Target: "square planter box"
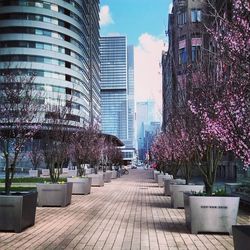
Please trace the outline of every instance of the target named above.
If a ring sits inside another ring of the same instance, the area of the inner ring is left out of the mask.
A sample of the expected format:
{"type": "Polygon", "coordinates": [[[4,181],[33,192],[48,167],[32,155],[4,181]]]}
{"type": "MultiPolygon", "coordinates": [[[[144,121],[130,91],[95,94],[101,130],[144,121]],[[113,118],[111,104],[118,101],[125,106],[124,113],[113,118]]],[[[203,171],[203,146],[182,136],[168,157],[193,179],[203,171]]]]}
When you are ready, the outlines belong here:
{"type": "Polygon", "coordinates": [[[87,174],[85,175],[92,174],[92,168],[88,168],[85,170],[85,174],[87,174]]]}
{"type": "Polygon", "coordinates": [[[29,170],[29,177],[38,177],[39,175],[38,170],[29,170]]]}
{"type": "Polygon", "coordinates": [[[27,192],[13,193],[10,195],[2,195],[0,192],[0,231],[15,231],[13,232],[18,233],[29,226],[33,226],[35,222],[36,207],[37,199],[37,192],[27,192]]]}
{"type": "Polygon", "coordinates": [[[92,179],[89,177],[85,177],[79,178],[81,177],[78,177],[74,178],[67,178],[67,182],[72,182],[73,184],[72,190],[72,194],[82,194],[87,195],[85,194],[90,194],[91,188],[91,183],[92,179]]]}
{"type": "Polygon", "coordinates": [[[103,176],[104,182],[108,183],[111,182],[112,172],[113,171],[105,171],[107,172],[103,172],[103,176]]]}
{"type": "Polygon", "coordinates": [[[158,171],[154,171],[154,179],[157,183],[158,181],[158,175],[161,173],[158,171]]]}
{"type": "Polygon", "coordinates": [[[41,172],[42,170],[41,177],[50,177],[50,174],[49,169],[42,169],[41,172]]]}
{"type": "Polygon", "coordinates": [[[73,183],[66,183],[62,184],[52,183],[39,183],[38,185],[37,183],[38,199],[38,206],[59,206],[64,207],[70,204],[71,202],[72,193],[72,189],[73,183]]]}
{"type": "Polygon", "coordinates": [[[184,185],[172,184],[171,187],[171,204],[173,208],[184,208],[184,192],[203,192],[204,190],[204,185],[193,185],[195,184],[189,185],[184,185]]]}
{"type": "Polygon", "coordinates": [[[164,187],[164,180],[167,179],[172,179],[172,177],[171,176],[167,174],[163,175],[164,174],[159,174],[158,177],[158,186],[160,187],[164,187]]]}
{"type": "Polygon", "coordinates": [[[219,232],[232,234],[232,225],[236,224],[237,217],[239,204],[239,197],[228,197],[220,196],[222,197],[214,196],[194,196],[189,193],[184,193],[184,202],[186,221],[187,226],[191,231],[191,233],[196,234],[199,232],[212,232],[214,233],[219,232]]]}
{"type": "Polygon", "coordinates": [[[117,171],[116,170],[112,170],[112,174],[111,179],[116,179],[117,177],[117,171]]]}
{"type": "Polygon", "coordinates": [[[235,250],[242,250],[247,249],[250,245],[250,225],[233,225],[232,228],[233,235],[234,247],[235,250]]]}
{"type": "Polygon", "coordinates": [[[186,180],[182,179],[164,179],[164,195],[169,196],[171,195],[171,192],[172,184],[186,184],[186,180]]]}
{"type": "Polygon", "coordinates": [[[90,177],[91,177],[92,181],[91,186],[100,186],[98,187],[104,186],[104,182],[103,175],[102,173],[97,173],[99,174],[91,174],[87,176],[90,177]]]}
{"type": "Polygon", "coordinates": [[[76,177],[77,175],[77,169],[73,170],[68,170],[67,176],[70,177],[76,177]]]}

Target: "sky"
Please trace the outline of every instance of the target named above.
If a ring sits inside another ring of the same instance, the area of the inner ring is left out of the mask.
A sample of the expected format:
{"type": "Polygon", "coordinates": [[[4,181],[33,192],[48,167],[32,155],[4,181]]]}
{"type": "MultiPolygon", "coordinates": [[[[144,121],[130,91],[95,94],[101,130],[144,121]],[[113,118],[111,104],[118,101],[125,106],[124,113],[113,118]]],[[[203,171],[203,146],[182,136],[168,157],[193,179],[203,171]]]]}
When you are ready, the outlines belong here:
{"type": "Polygon", "coordinates": [[[160,116],[162,103],[162,89],[161,64],[160,66],[162,51],[167,49],[167,39],[165,33],[167,29],[168,14],[172,5],[172,0],[100,0],[100,32],[101,36],[114,35],[123,35],[127,36],[128,45],[134,45],[135,61],[135,101],[155,100],[156,104],[156,111],[160,116]]]}

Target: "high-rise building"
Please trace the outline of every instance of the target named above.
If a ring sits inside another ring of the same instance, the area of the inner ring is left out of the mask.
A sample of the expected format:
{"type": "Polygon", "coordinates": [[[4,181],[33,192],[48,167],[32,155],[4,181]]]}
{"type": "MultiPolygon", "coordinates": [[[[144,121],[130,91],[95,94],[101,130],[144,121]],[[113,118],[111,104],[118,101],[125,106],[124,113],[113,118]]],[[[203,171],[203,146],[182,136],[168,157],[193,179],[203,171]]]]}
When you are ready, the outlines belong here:
{"type": "Polygon", "coordinates": [[[173,113],[176,106],[180,106],[186,99],[187,90],[189,82],[187,78],[187,66],[192,64],[195,68],[195,64],[201,60],[202,48],[206,47],[207,37],[207,32],[205,31],[204,24],[205,16],[203,15],[205,6],[205,0],[173,0],[173,7],[172,12],[169,16],[169,23],[167,32],[169,40],[169,47],[168,51],[163,53],[162,57],[163,101],[163,120],[162,129],[165,130],[168,126],[168,122],[172,113],[173,113]]]}
{"type": "Polygon", "coordinates": [[[17,68],[25,74],[35,74],[35,85],[36,89],[44,93],[43,104],[62,105],[70,105],[72,109],[72,114],[68,119],[80,124],[92,122],[99,119],[100,113],[99,53],[99,0],[90,0],[80,1],[74,0],[38,1],[32,0],[14,1],[0,0],[0,73],[5,69],[6,62],[9,62],[9,70],[13,70],[17,68]]]}
{"type": "Polygon", "coordinates": [[[130,161],[134,158],[135,144],[135,122],[134,99],[134,53],[133,46],[127,46],[127,40],[125,36],[107,36],[105,37],[101,37],[100,42],[101,79],[101,118],[102,132],[116,136],[125,144],[125,148],[123,150],[124,160],[130,161]]]}
{"type": "Polygon", "coordinates": [[[100,37],[100,51],[101,73],[101,120],[102,132],[105,133],[117,136],[121,141],[127,140],[128,136],[128,104],[127,89],[128,91],[127,82],[127,41],[125,36],[117,36],[113,37],[100,37]]]}
{"type": "Polygon", "coordinates": [[[153,128],[157,128],[151,124],[161,124],[158,122],[156,122],[155,107],[155,103],[152,99],[144,102],[137,102],[136,105],[136,114],[137,134],[137,140],[138,156],[140,160],[145,160],[146,156],[146,154],[148,151],[150,147],[150,143],[152,140],[149,141],[149,134],[154,134],[153,128]]]}
{"type": "Polygon", "coordinates": [[[135,109],[134,90],[134,47],[130,44],[127,48],[127,68],[128,66],[127,75],[127,79],[128,85],[127,83],[128,89],[127,87],[128,105],[128,138],[125,142],[126,147],[133,148],[135,148],[135,109]]]}
{"type": "Polygon", "coordinates": [[[101,109],[102,113],[101,115],[102,131],[105,133],[114,135],[124,142],[126,147],[134,147],[134,71],[134,55],[132,46],[127,47],[127,40],[125,36],[108,36],[106,37],[101,37],[100,44],[101,72],[101,109]]]}

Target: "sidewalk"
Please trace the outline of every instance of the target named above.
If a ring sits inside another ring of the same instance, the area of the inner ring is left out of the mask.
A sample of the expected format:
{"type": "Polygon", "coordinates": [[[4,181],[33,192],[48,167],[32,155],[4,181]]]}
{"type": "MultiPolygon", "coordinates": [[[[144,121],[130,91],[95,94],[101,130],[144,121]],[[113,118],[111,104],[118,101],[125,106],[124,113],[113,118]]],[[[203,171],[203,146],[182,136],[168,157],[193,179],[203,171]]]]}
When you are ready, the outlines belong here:
{"type": "MultiPolygon", "coordinates": [[[[185,217],[183,209],[174,209],[170,208],[170,198],[163,195],[163,188],[159,188],[150,177],[150,170],[130,170],[130,174],[114,180],[110,183],[105,183],[105,187],[92,187],[91,194],[86,196],[76,195],[72,196],[72,204],[65,208],[37,208],[36,221],[35,225],[18,234],[12,233],[0,233],[0,249],[61,249],[103,249],[107,250],[112,249],[116,250],[121,249],[140,249],[145,250],[150,249],[154,250],[161,249],[233,249],[233,241],[231,236],[225,235],[202,234],[194,235],[190,234],[185,225],[185,217]]],[[[250,224],[250,214],[240,211],[237,223],[250,224]]]]}

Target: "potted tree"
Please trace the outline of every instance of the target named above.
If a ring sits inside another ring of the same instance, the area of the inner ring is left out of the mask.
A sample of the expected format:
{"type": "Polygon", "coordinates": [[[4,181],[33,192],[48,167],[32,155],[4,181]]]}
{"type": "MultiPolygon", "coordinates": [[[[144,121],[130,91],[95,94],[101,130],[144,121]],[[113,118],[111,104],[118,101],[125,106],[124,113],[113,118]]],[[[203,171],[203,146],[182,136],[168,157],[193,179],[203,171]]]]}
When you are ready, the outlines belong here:
{"type": "Polygon", "coordinates": [[[106,177],[106,181],[110,183],[111,179],[117,178],[118,174],[123,163],[123,158],[122,153],[119,147],[109,138],[107,139],[106,137],[106,146],[104,152],[104,156],[107,160],[106,161],[106,165],[108,166],[108,170],[106,170],[105,177],[106,177]],[[114,168],[114,169],[111,168],[115,167],[114,168]]]}
{"type": "MultiPolygon", "coordinates": [[[[190,108],[196,116],[197,123],[200,124],[201,129],[197,132],[197,161],[202,173],[203,173],[206,191],[209,196],[205,197],[201,196],[191,196],[185,199],[187,203],[186,216],[187,222],[193,233],[201,231],[218,232],[225,232],[232,233],[232,225],[236,224],[239,202],[239,197],[217,197],[213,195],[213,183],[215,179],[217,167],[222,155],[223,151],[231,150],[244,161],[245,168],[249,165],[249,92],[249,73],[248,66],[249,46],[247,46],[249,39],[249,21],[249,2],[241,0],[232,4],[232,20],[237,20],[232,23],[228,19],[216,12],[214,18],[219,17],[220,25],[209,30],[211,38],[217,49],[216,53],[208,51],[203,59],[206,64],[200,64],[194,80],[199,91],[193,91],[190,100],[190,108]],[[204,58],[210,58],[212,64],[217,66],[224,65],[224,69],[215,72],[208,69],[208,62],[204,58]],[[241,45],[234,46],[235,41],[240,37],[241,41],[241,45]],[[248,28],[244,24],[245,20],[248,24],[248,28]],[[202,217],[202,224],[198,222],[202,217]],[[244,53],[240,48],[244,48],[244,53]]],[[[214,24],[218,23],[216,18],[214,24]]]]}
{"type": "Polygon", "coordinates": [[[45,115],[47,119],[48,126],[43,137],[42,144],[44,158],[46,166],[49,170],[50,178],[51,182],[41,183],[37,183],[38,199],[38,206],[58,206],[65,207],[71,203],[72,189],[72,183],[64,182],[59,182],[59,178],[63,167],[68,160],[68,144],[71,133],[71,131],[69,128],[69,121],[67,118],[70,113],[70,109],[58,100],[59,105],[48,106],[45,115]]]}
{"type": "Polygon", "coordinates": [[[76,163],[77,169],[77,176],[73,177],[69,177],[67,178],[67,182],[72,182],[73,184],[72,194],[90,194],[91,190],[91,188],[92,178],[87,176],[86,175],[85,168],[85,164],[88,158],[88,146],[89,141],[88,132],[88,127],[83,127],[85,128],[78,128],[76,132],[72,134],[71,138],[70,151],[70,156],[74,161],[76,163]]]}
{"type": "Polygon", "coordinates": [[[0,150],[3,156],[5,163],[5,188],[3,192],[0,192],[0,231],[11,231],[20,232],[27,227],[34,225],[35,220],[37,193],[36,191],[28,192],[12,192],[11,187],[12,183],[20,156],[24,153],[24,148],[40,128],[38,117],[39,106],[37,102],[39,97],[34,91],[34,76],[26,75],[20,70],[10,68],[0,71],[0,150]]]}
{"type": "Polygon", "coordinates": [[[98,125],[94,124],[96,125],[90,125],[86,127],[85,134],[84,145],[85,151],[84,162],[90,164],[90,166],[94,168],[94,173],[87,176],[92,178],[91,186],[97,186],[99,187],[104,186],[104,182],[103,173],[98,172],[101,159],[101,155],[103,143],[103,140],[99,131],[98,125]]]}
{"type": "Polygon", "coordinates": [[[179,179],[174,179],[177,175],[178,170],[179,172],[180,166],[180,162],[174,159],[175,150],[175,146],[174,142],[175,138],[173,133],[169,131],[169,132],[160,134],[156,137],[152,146],[152,150],[151,151],[155,159],[159,169],[163,170],[165,174],[166,169],[170,174],[171,175],[164,175],[163,182],[164,180],[164,194],[166,195],[170,195],[171,193],[171,185],[177,183],[181,183],[185,184],[185,180],[179,179]]]}
{"type": "Polygon", "coordinates": [[[33,166],[33,169],[30,169],[29,172],[29,176],[34,177],[38,177],[39,175],[39,171],[38,169],[41,163],[44,161],[42,152],[41,150],[39,141],[33,141],[32,143],[31,150],[28,154],[28,156],[33,166]]]}

